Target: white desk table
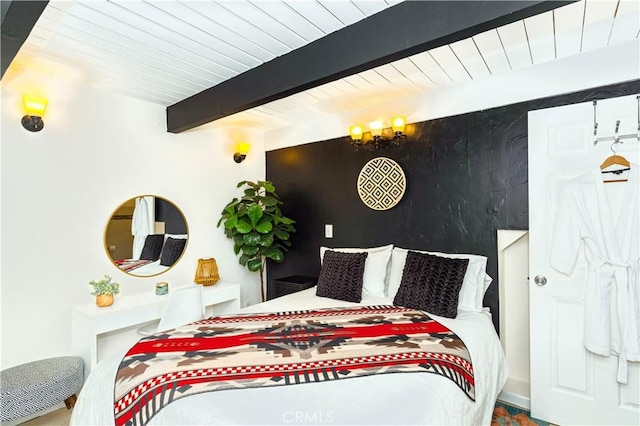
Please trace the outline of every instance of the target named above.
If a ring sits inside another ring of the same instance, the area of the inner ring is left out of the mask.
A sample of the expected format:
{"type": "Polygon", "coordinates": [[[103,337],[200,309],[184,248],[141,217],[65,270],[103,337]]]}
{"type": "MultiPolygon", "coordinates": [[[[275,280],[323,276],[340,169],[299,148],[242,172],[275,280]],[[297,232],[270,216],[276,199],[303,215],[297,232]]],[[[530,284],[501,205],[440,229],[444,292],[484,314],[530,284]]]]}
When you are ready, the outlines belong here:
{"type": "MultiPolygon", "coordinates": [[[[97,345],[99,335],[159,319],[162,315],[164,308],[172,293],[177,287],[170,287],[169,295],[157,296],[152,293],[137,294],[120,297],[116,295],[114,304],[108,307],[101,308],[92,303],[74,306],[72,310],[72,353],[83,358],[84,362],[85,379],[97,362],[97,345]]],[[[240,284],[220,280],[214,286],[204,286],[204,298],[206,308],[215,305],[215,313],[219,314],[238,311],[240,307],[240,284]]]]}

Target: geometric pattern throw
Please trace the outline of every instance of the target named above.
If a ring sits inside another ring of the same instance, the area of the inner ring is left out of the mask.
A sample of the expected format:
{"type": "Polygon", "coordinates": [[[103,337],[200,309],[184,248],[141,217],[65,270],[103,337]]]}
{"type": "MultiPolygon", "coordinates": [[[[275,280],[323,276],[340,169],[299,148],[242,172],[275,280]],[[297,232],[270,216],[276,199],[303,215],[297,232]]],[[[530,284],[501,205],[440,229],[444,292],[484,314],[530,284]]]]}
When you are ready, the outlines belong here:
{"type": "Polygon", "coordinates": [[[428,373],[440,375],[450,380],[471,399],[475,399],[475,386],[470,354],[461,339],[446,327],[419,310],[385,305],[335,308],[268,313],[224,315],[205,319],[142,339],[128,351],[117,370],[114,400],[115,425],[145,425],[165,406],[178,399],[199,393],[229,389],[278,386],[348,379],[378,374],[401,373],[428,373]]]}
{"type": "Polygon", "coordinates": [[[406,187],[406,180],[405,175],[401,167],[394,161],[388,158],[382,157],[378,157],[367,162],[361,170],[357,182],[358,194],[365,205],[374,210],[388,210],[397,204],[403,197],[406,187]]]}

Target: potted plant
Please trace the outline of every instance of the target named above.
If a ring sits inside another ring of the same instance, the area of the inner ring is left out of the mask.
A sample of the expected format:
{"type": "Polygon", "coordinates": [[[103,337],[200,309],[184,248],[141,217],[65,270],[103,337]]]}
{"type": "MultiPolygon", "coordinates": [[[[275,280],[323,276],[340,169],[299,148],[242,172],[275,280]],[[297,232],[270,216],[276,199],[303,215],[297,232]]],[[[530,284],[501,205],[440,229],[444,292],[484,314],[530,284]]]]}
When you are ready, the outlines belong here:
{"type": "Polygon", "coordinates": [[[114,295],[119,293],[119,283],[113,281],[111,276],[105,275],[103,279],[97,281],[93,280],[89,282],[89,285],[92,286],[93,290],[90,294],[96,297],[96,302],[97,306],[102,307],[106,307],[112,305],[114,300],[114,295]]]}
{"type": "Polygon", "coordinates": [[[238,183],[237,188],[248,186],[244,190],[244,195],[240,198],[234,198],[224,207],[217,225],[219,227],[223,222],[225,235],[234,241],[234,251],[236,255],[240,254],[239,263],[253,272],[260,272],[261,299],[265,302],[264,287],[264,271],[266,259],[270,259],[276,262],[282,262],[284,258],[284,253],[291,244],[289,240],[291,233],[295,232],[294,220],[286,217],[282,213],[279,206],[283,204],[277,195],[273,183],[268,181],[243,181],[238,183]]]}

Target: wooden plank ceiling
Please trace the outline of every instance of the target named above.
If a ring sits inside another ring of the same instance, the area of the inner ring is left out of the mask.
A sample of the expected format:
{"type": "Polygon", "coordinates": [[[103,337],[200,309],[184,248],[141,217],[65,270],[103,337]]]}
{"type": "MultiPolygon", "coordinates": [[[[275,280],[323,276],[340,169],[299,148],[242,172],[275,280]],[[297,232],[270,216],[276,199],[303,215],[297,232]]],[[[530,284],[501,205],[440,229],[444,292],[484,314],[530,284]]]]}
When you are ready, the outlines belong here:
{"type": "Polygon", "coordinates": [[[554,1],[542,0],[512,1],[478,1],[474,0],[454,1],[439,0],[435,1],[406,1],[337,31],[212,87],[167,108],[167,131],[177,133],[255,107],[263,105],[320,85],[451,43],[459,41],[490,29],[545,12],[570,3],[577,0],[554,1]]]}
{"type": "MultiPolygon", "coordinates": [[[[63,65],[65,70],[72,69],[89,85],[166,106],[175,103],[397,4],[398,0],[256,0],[104,1],[51,0],[6,73],[17,72],[35,64],[63,65]]],[[[583,0],[572,4],[475,35],[469,38],[370,69],[218,120],[214,125],[237,125],[271,129],[353,109],[379,102],[500,74],[638,38],[640,30],[640,3],[636,0],[583,0]]]]}

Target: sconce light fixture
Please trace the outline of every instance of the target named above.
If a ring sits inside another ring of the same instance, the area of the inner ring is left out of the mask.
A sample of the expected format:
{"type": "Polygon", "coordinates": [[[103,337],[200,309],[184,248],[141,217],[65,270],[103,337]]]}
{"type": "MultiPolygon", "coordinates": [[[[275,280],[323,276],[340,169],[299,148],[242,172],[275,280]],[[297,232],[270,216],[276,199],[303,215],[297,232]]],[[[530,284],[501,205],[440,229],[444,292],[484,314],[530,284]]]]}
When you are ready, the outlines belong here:
{"type": "Polygon", "coordinates": [[[382,121],[373,121],[369,123],[369,127],[371,134],[374,139],[374,140],[378,139],[382,137],[383,126],[384,126],[382,121]]]}
{"type": "MultiPolygon", "coordinates": [[[[391,128],[394,134],[389,138],[382,136],[384,128],[384,125],[382,121],[373,121],[369,123],[369,129],[374,145],[375,143],[376,148],[388,143],[396,141],[407,137],[403,132],[406,124],[406,120],[404,116],[396,116],[391,119],[391,128]]],[[[360,145],[364,144],[364,131],[363,126],[359,125],[350,126],[350,134],[353,145],[360,145]]]]}
{"type": "Polygon", "coordinates": [[[350,127],[349,132],[350,130],[350,135],[353,141],[361,141],[364,133],[363,128],[361,125],[355,125],[350,127]]]}
{"type": "Polygon", "coordinates": [[[42,119],[46,109],[48,102],[47,100],[41,97],[26,95],[23,98],[24,108],[26,112],[21,121],[24,128],[32,132],[38,132],[44,127],[44,123],[42,119]]]}
{"type": "Polygon", "coordinates": [[[406,118],[403,116],[398,116],[391,119],[392,130],[394,131],[394,137],[403,138],[407,136],[403,134],[406,124],[406,118]]]}
{"type": "Polygon", "coordinates": [[[248,143],[238,143],[236,148],[237,152],[234,153],[233,158],[236,163],[240,163],[245,160],[247,154],[248,154],[251,145],[248,143]]]}

